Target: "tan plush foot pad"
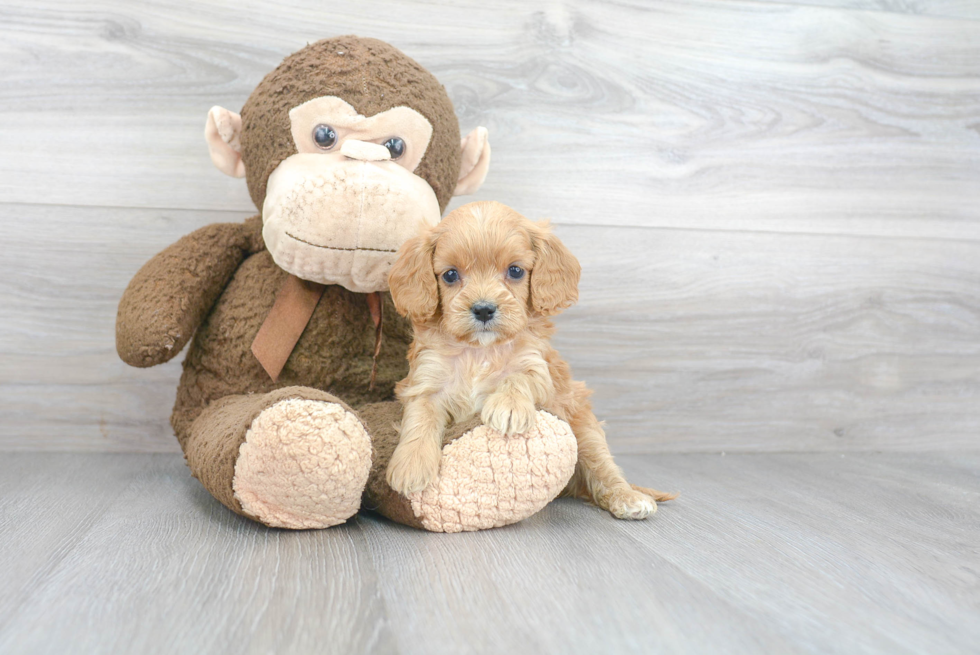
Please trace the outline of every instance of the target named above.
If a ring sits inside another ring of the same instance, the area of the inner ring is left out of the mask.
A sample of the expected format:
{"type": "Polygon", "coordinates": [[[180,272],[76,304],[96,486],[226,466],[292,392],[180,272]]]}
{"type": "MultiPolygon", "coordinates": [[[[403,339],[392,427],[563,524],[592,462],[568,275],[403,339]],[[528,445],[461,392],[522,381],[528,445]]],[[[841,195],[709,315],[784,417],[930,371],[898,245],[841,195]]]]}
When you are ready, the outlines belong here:
{"type": "Polygon", "coordinates": [[[536,513],[561,492],[573,474],[577,456],[576,440],[568,424],[545,412],[538,411],[535,429],[521,435],[506,438],[483,424],[444,447],[439,476],[424,491],[408,495],[413,511],[427,530],[438,532],[474,531],[515,523],[536,513]]]}
{"type": "Polygon", "coordinates": [[[233,481],[234,492],[244,511],[270,526],[297,529],[323,528],[343,523],[359,509],[361,497],[371,465],[371,443],[365,428],[355,416],[336,403],[301,399],[287,399],[268,407],[255,418],[240,449],[233,481]]]}

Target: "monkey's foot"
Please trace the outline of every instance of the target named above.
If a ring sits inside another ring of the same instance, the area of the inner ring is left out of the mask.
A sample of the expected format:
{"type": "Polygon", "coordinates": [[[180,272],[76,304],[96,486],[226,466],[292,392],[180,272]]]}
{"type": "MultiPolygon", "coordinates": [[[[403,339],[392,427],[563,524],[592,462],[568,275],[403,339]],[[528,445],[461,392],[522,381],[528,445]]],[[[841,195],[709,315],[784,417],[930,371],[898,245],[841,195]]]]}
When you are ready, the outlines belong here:
{"type": "Polygon", "coordinates": [[[268,526],[296,529],[324,528],[342,523],[358,511],[371,466],[372,447],[367,431],[355,415],[337,403],[291,397],[263,409],[252,422],[240,447],[232,484],[235,496],[245,513],[268,526]]]}
{"type": "Polygon", "coordinates": [[[444,446],[438,477],[425,489],[408,495],[412,511],[425,529],[437,532],[471,531],[503,526],[520,521],[538,512],[562,491],[574,472],[577,456],[576,438],[567,423],[544,411],[537,411],[534,427],[530,431],[507,437],[484,425],[478,426],[444,446]]]}

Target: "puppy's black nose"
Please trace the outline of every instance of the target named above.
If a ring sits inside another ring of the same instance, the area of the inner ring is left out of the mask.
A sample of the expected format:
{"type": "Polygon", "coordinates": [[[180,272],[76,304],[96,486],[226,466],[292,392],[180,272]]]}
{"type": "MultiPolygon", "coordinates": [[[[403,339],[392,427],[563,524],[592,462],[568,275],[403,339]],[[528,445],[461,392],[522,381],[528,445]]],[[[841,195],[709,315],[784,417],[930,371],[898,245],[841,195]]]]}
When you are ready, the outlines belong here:
{"type": "Polygon", "coordinates": [[[489,303],[479,303],[471,306],[471,311],[476,318],[481,322],[486,323],[492,319],[496,310],[496,305],[489,303]]]}

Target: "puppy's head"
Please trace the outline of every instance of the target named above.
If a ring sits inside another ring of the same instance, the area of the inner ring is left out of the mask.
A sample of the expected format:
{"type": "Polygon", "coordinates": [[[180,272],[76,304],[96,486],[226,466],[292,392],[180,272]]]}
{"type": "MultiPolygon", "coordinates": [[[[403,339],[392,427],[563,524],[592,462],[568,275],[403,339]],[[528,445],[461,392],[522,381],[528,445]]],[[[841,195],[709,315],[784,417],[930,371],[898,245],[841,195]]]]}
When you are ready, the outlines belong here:
{"type": "Polygon", "coordinates": [[[551,232],[547,222],[533,223],[505,205],[494,202],[481,202],[464,205],[451,213],[437,225],[427,229],[403,245],[389,276],[389,284],[397,311],[417,324],[430,324],[460,341],[486,346],[510,338],[526,328],[531,317],[556,314],[577,301],[580,266],[577,260],[551,232]]]}

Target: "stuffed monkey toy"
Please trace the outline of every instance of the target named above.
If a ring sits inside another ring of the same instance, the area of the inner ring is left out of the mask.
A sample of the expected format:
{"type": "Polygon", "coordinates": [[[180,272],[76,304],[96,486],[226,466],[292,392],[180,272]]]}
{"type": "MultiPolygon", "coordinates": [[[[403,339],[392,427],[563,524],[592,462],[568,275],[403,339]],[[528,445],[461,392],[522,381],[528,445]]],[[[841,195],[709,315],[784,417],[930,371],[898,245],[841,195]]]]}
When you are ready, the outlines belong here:
{"type": "Polygon", "coordinates": [[[316,42],[289,56],[256,87],[239,114],[215,106],[209,111],[205,134],[213,163],[229,176],[244,177],[259,214],[240,223],[212,224],[187,235],[148,261],[129,283],[118,308],[116,340],[119,357],[134,367],[151,367],[175,357],[193,337],[184,362],[171,423],[193,476],[225,507],[267,526],[298,529],[323,528],[342,523],[362,508],[374,510],[398,522],[434,531],[474,530],[514,523],[536,512],[561,492],[574,470],[577,448],[569,425],[541,411],[533,431],[507,439],[475,420],[448,430],[438,479],[423,491],[404,497],[385,482],[385,468],[397,442],[401,407],[393,398],[394,384],[406,375],[411,326],[396,314],[387,290],[387,277],[399,247],[423,225],[437,223],[452,196],[476,192],[487,173],[491,153],[484,127],[461,139],[457,119],[445,89],[420,65],[383,41],[348,36],[316,42]]]}

